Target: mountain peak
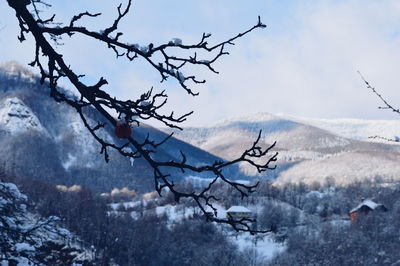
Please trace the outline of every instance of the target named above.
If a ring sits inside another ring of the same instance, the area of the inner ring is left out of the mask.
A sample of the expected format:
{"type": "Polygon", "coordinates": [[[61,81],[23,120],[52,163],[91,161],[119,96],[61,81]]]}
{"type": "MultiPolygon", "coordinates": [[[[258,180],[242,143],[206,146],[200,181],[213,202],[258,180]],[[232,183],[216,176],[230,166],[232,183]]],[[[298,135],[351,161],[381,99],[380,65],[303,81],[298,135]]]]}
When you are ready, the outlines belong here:
{"type": "Polygon", "coordinates": [[[217,122],[213,127],[225,126],[226,125],[237,122],[249,122],[247,123],[263,122],[278,119],[279,117],[278,115],[270,114],[272,113],[263,112],[259,112],[259,113],[243,116],[234,117],[229,119],[224,120],[220,122],[217,122]]]}
{"type": "Polygon", "coordinates": [[[0,124],[8,131],[12,134],[14,134],[34,129],[38,131],[43,131],[44,129],[39,120],[34,114],[28,106],[26,106],[24,102],[18,98],[14,97],[5,99],[0,105],[0,124]]]}

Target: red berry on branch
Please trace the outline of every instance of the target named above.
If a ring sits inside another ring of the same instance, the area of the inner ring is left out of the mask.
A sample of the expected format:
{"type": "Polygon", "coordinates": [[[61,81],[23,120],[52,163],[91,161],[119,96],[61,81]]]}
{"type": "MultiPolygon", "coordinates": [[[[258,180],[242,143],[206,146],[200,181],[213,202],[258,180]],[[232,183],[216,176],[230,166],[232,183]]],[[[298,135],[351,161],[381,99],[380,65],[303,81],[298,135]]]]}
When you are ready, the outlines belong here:
{"type": "Polygon", "coordinates": [[[117,122],[117,124],[115,128],[115,134],[118,138],[122,139],[129,138],[132,132],[131,126],[128,123],[124,122],[117,122]]]}

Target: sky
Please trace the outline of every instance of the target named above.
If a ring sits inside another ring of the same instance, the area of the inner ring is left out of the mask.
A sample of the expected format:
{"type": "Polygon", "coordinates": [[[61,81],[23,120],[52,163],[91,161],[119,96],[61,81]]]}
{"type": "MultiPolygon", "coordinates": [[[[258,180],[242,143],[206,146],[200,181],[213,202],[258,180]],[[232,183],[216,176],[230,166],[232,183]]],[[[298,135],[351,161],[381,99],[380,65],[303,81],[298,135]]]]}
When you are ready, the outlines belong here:
{"type": "MultiPolygon", "coordinates": [[[[64,54],[64,59],[78,72],[87,75],[86,81],[93,82],[103,75],[109,82],[107,92],[123,99],[134,98],[153,86],[155,91],[165,90],[169,95],[168,105],[165,109],[166,114],[173,109],[177,115],[193,111],[194,113],[183,126],[205,126],[229,118],[266,112],[305,117],[322,118],[400,119],[394,114],[377,108],[380,104],[379,100],[368,90],[357,72],[358,71],[386,97],[394,106],[400,106],[399,74],[400,56],[400,1],[394,0],[331,0],[255,0],[249,1],[217,0],[135,0],[130,13],[121,24],[120,29],[125,33],[123,38],[126,42],[146,45],[151,42],[160,44],[179,37],[186,44],[198,42],[203,32],[212,33],[210,44],[218,43],[256,24],[258,14],[267,28],[257,30],[236,41],[234,46],[226,47],[230,55],[221,58],[214,66],[221,74],[211,73],[203,68],[190,69],[188,73],[207,80],[206,84],[191,86],[201,94],[195,98],[189,95],[173,80],[160,84],[160,76],[143,59],[132,62],[124,59],[116,60],[114,54],[102,44],[82,37],[66,38],[58,50],[64,54]]],[[[101,17],[81,20],[92,30],[101,30],[112,23],[117,13],[116,8],[120,1],[96,0],[68,1],[52,0],[53,6],[43,14],[55,14],[58,21],[68,22],[73,15],[82,11],[103,12],[101,17]]],[[[31,38],[22,44],[17,41],[18,25],[12,9],[6,5],[6,1],[0,1],[0,62],[15,60],[26,66],[33,58],[34,46],[31,38]]]]}

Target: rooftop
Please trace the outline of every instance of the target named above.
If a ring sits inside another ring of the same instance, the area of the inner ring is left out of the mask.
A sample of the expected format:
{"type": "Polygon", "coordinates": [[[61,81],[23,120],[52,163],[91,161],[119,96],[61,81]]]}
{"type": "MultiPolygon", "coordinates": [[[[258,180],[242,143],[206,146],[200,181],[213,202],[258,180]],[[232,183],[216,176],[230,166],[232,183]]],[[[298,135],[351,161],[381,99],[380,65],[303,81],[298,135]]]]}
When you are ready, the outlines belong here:
{"type": "Polygon", "coordinates": [[[251,211],[247,208],[243,206],[234,206],[230,207],[227,211],[228,212],[242,212],[251,213],[251,211]]]}
{"type": "Polygon", "coordinates": [[[373,210],[382,205],[383,204],[378,204],[373,201],[369,199],[367,199],[362,202],[356,207],[351,210],[350,213],[356,211],[362,207],[362,206],[366,206],[373,210]]]}

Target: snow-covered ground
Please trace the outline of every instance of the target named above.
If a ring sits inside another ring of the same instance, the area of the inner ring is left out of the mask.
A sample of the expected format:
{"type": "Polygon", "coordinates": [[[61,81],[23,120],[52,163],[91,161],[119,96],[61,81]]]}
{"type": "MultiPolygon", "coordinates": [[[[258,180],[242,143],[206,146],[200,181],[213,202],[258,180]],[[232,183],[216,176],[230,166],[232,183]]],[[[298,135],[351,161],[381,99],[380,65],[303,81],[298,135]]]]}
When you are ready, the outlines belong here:
{"type": "Polygon", "coordinates": [[[245,251],[251,248],[255,249],[257,253],[251,255],[257,256],[259,260],[267,260],[272,258],[276,255],[284,251],[285,251],[286,247],[284,243],[278,243],[274,242],[273,238],[270,234],[258,235],[256,236],[246,232],[239,233],[234,233],[229,236],[229,240],[233,243],[237,245],[241,251],[245,251]]]}
{"type": "MultiPolygon", "coordinates": [[[[110,208],[115,211],[116,211],[122,206],[123,208],[128,209],[140,206],[141,202],[140,200],[136,201],[131,201],[127,202],[115,203],[109,204],[110,208]]],[[[143,201],[144,205],[146,202],[147,201],[143,201]]]]}
{"type": "MultiPolygon", "coordinates": [[[[185,181],[190,183],[196,188],[202,188],[207,186],[215,179],[213,178],[207,178],[191,175],[185,177],[185,181]]],[[[250,181],[248,180],[233,180],[236,182],[241,184],[248,185],[250,184],[250,181]]],[[[220,180],[216,181],[219,182],[220,182],[220,180]]]]}
{"type": "Polygon", "coordinates": [[[170,223],[182,221],[184,219],[192,218],[195,212],[195,208],[190,208],[184,207],[180,205],[173,205],[167,204],[169,205],[161,206],[157,206],[155,209],[156,215],[161,216],[165,215],[167,216],[170,223]]]}
{"type": "MultiPolygon", "coordinates": [[[[257,256],[257,260],[266,260],[270,259],[275,255],[285,250],[285,244],[274,242],[272,234],[264,234],[252,235],[246,232],[237,232],[232,230],[231,228],[221,224],[216,224],[217,228],[223,231],[227,236],[229,241],[238,246],[241,251],[248,252],[256,252],[253,254],[249,254],[249,256],[257,256]]],[[[167,219],[169,227],[185,219],[191,219],[196,214],[201,215],[201,210],[197,207],[189,207],[178,204],[179,205],[168,204],[161,206],[157,206],[153,208],[145,209],[151,200],[136,200],[134,201],[109,204],[110,209],[109,214],[118,215],[124,213],[121,209],[122,205],[128,211],[133,219],[140,219],[141,215],[140,211],[131,211],[130,208],[138,208],[141,204],[144,208],[143,213],[145,215],[153,211],[159,217],[165,216],[167,219]]],[[[226,218],[226,213],[227,209],[218,204],[212,204],[217,210],[217,218],[223,219],[226,218]]],[[[248,206],[253,212],[257,212],[261,209],[261,205],[248,206]]],[[[292,208],[286,203],[280,202],[284,208],[292,208]]],[[[207,205],[206,211],[213,211],[207,205]]]]}

